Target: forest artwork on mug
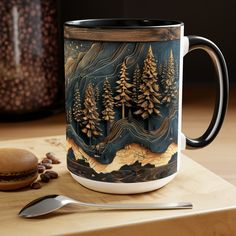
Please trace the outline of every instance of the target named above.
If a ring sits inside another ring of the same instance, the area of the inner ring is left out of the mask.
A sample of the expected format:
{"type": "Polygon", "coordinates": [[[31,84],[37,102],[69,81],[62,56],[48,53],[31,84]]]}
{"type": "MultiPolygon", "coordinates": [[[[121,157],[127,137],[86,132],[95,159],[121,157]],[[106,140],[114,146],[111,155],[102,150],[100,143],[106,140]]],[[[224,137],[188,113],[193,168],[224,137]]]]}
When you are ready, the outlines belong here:
{"type": "Polygon", "coordinates": [[[177,170],[178,134],[179,63],[180,39],[155,42],[107,42],[65,39],[65,65],[66,87],[67,135],[68,152],[67,157],[68,169],[74,174],[92,180],[117,183],[132,183],[150,181],[160,179],[174,174],[177,170]]]}

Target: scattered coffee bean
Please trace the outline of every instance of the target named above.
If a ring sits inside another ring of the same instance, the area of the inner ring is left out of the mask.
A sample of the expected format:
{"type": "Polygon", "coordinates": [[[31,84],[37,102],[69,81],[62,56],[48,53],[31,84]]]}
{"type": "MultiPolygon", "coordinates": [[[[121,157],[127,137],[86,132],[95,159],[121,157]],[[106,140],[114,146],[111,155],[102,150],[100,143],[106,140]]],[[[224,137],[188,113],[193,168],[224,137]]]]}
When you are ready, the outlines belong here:
{"type": "Polygon", "coordinates": [[[50,180],[50,176],[48,174],[44,174],[44,173],[40,175],[41,181],[45,183],[48,183],[50,180]]]}
{"type": "Polygon", "coordinates": [[[49,175],[51,179],[55,179],[58,178],[58,173],[54,171],[47,171],[44,173],[49,175]]]}
{"type": "Polygon", "coordinates": [[[42,163],[47,163],[52,164],[52,160],[47,158],[44,158],[42,161],[42,163]]]}
{"type": "Polygon", "coordinates": [[[52,165],[49,163],[42,163],[42,165],[44,165],[46,169],[52,169],[52,165]]]}
{"type": "Polygon", "coordinates": [[[38,167],[38,173],[43,173],[46,169],[46,167],[44,165],[40,164],[39,163],[37,169],[38,167]]]}
{"type": "Polygon", "coordinates": [[[54,160],[52,160],[52,164],[60,164],[62,162],[60,160],[56,159],[54,160]]]}
{"type": "Polygon", "coordinates": [[[52,152],[48,152],[47,154],[46,152],[46,157],[49,159],[55,159],[56,158],[54,153],[52,152]]]}
{"type": "Polygon", "coordinates": [[[40,189],[41,187],[40,181],[39,183],[38,181],[33,183],[32,182],[31,187],[33,189],[40,189]]]}
{"type": "Polygon", "coordinates": [[[60,164],[61,163],[59,159],[58,160],[53,152],[48,152],[47,154],[46,152],[46,157],[51,160],[52,160],[52,164],[60,164]]]}

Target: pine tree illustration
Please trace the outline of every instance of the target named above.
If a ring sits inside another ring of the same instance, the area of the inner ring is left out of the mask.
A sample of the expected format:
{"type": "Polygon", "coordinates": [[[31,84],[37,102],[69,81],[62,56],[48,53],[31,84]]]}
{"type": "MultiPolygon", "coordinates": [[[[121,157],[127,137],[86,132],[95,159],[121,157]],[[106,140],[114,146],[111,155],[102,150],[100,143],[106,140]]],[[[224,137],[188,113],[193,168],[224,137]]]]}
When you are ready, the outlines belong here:
{"type": "Polygon", "coordinates": [[[104,110],[102,112],[102,119],[106,121],[107,121],[107,134],[109,133],[110,129],[110,127],[115,118],[114,105],[114,100],[110,84],[107,78],[106,78],[104,82],[103,89],[103,96],[102,94],[103,100],[104,110]]]}
{"type": "Polygon", "coordinates": [[[73,99],[72,112],[73,118],[76,122],[76,128],[78,131],[78,125],[80,125],[81,127],[81,125],[83,114],[81,103],[80,93],[79,89],[76,89],[74,93],[73,99]]]}
{"type": "Polygon", "coordinates": [[[163,64],[160,64],[158,70],[159,77],[161,78],[163,71],[163,64]]]}
{"type": "Polygon", "coordinates": [[[175,65],[175,75],[176,81],[179,77],[179,69],[178,62],[176,62],[175,65]]]}
{"type": "Polygon", "coordinates": [[[100,93],[99,88],[100,87],[96,86],[95,93],[96,103],[98,103],[100,97],[100,93]]]}
{"type": "Polygon", "coordinates": [[[167,68],[167,61],[166,61],[162,64],[161,65],[161,70],[159,71],[161,82],[163,85],[165,78],[166,80],[167,68]]]}
{"type": "Polygon", "coordinates": [[[140,94],[138,97],[138,109],[135,113],[135,114],[140,115],[143,119],[147,119],[151,114],[161,115],[159,107],[160,109],[161,100],[160,102],[161,95],[159,91],[160,90],[159,88],[157,74],[157,65],[152,51],[152,47],[150,45],[146,59],[144,60],[144,64],[142,76],[142,79],[140,87],[140,94]]]}
{"type": "Polygon", "coordinates": [[[100,121],[99,114],[97,111],[96,101],[95,98],[92,84],[90,83],[89,83],[86,89],[84,103],[85,108],[83,110],[83,119],[82,126],[83,124],[82,132],[86,134],[90,139],[90,144],[91,146],[92,139],[101,135],[101,130],[99,127],[100,121]]]}
{"type": "Polygon", "coordinates": [[[117,100],[116,105],[116,106],[120,107],[121,105],[122,109],[122,118],[126,117],[125,116],[125,107],[131,107],[131,100],[132,100],[130,96],[133,93],[129,90],[134,86],[130,83],[129,82],[128,73],[125,71],[127,70],[125,62],[123,62],[121,66],[121,68],[119,78],[121,78],[117,81],[115,82],[119,85],[116,87],[116,91],[118,94],[119,95],[115,96],[115,100],[117,100]]]}
{"type": "Polygon", "coordinates": [[[171,50],[169,55],[167,67],[165,79],[162,80],[163,85],[164,89],[164,96],[162,100],[163,103],[167,104],[167,106],[173,102],[175,102],[177,98],[178,92],[177,85],[175,79],[176,73],[175,68],[175,64],[173,55],[173,51],[171,50]]]}
{"type": "Polygon", "coordinates": [[[72,118],[73,120],[72,115],[72,108],[70,108],[67,110],[67,114],[66,119],[67,124],[71,124],[72,122],[72,118]]]}
{"type": "Polygon", "coordinates": [[[137,63],[135,70],[134,69],[133,82],[133,96],[132,96],[134,104],[136,105],[138,102],[138,98],[139,92],[141,81],[141,71],[138,64],[137,63]]]}

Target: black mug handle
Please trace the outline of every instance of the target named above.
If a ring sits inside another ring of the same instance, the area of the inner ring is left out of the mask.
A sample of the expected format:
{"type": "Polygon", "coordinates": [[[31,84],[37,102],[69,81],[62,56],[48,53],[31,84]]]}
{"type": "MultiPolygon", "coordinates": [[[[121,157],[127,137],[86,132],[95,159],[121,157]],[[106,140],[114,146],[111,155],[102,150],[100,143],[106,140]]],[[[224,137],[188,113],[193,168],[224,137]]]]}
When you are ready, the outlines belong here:
{"type": "Polygon", "coordinates": [[[205,147],[213,141],[217,135],[221,127],[226,113],[228,101],[229,93],[229,83],[227,66],[223,55],[219,48],[215,44],[209,40],[205,38],[197,36],[187,36],[189,43],[189,48],[188,53],[196,49],[201,49],[207,52],[211,59],[215,67],[217,74],[218,80],[217,94],[215,104],[214,112],[209,126],[205,132],[198,138],[193,139],[186,137],[186,149],[193,149],[205,147]]]}

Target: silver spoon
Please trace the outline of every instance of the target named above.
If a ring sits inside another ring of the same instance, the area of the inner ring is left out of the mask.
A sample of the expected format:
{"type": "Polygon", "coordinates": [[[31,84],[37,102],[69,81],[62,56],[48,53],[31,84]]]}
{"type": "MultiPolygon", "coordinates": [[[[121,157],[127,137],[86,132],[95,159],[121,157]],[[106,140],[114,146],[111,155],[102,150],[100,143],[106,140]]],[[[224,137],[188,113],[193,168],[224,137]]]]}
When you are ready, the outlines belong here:
{"type": "Polygon", "coordinates": [[[103,203],[105,204],[91,203],[78,201],[68,197],[60,195],[47,195],[42,197],[41,197],[34,200],[29,203],[24,207],[23,207],[19,213],[19,216],[29,218],[31,218],[48,214],[57,210],[68,204],[75,204],[79,206],[89,207],[93,207],[107,209],[114,209],[118,210],[125,209],[141,210],[154,209],[162,210],[173,209],[190,209],[194,206],[189,202],[167,203],[135,203],[129,204],[131,203],[125,204],[109,204],[103,203]]]}

